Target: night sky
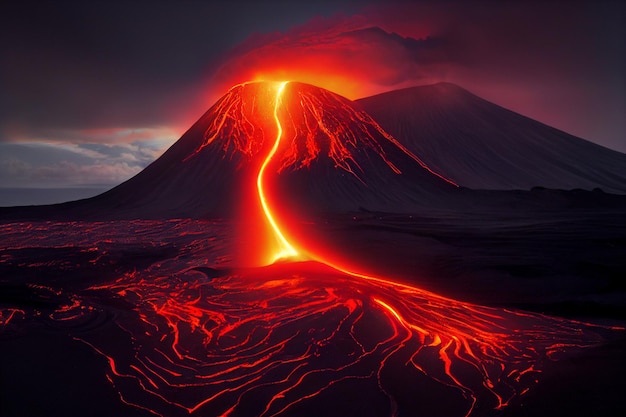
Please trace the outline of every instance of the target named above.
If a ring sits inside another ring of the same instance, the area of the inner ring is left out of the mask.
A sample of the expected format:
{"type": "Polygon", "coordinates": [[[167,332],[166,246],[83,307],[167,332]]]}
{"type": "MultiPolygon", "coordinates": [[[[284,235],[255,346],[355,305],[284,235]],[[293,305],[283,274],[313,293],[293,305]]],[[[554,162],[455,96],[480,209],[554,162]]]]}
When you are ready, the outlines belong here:
{"type": "Polygon", "coordinates": [[[482,97],[567,132],[621,152],[626,152],[626,4],[622,1],[536,2],[495,1],[339,2],[136,1],[80,1],[32,2],[4,1],[0,8],[0,188],[96,186],[110,187],[134,175],[162,153],[233,84],[252,79],[288,79],[309,82],[330,89],[353,99],[402,87],[445,81],[456,83],[482,97]]]}

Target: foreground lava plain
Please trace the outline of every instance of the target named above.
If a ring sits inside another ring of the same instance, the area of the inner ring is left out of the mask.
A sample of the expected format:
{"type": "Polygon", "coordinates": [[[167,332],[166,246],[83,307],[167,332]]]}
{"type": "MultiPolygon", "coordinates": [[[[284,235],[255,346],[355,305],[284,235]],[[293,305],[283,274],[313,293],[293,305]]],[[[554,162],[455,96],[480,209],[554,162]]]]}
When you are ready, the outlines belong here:
{"type": "Polygon", "coordinates": [[[267,415],[293,416],[329,414],[361,416],[412,415],[447,416],[482,415],[517,406],[528,392],[536,388],[544,367],[559,364],[559,360],[583,356],[588,347],[598,346],[622,333],[617,326],[600,326],[511,309],[483,307],[450,299],[409,286],[355,277],[315,262],[281,263],[266,267],[234,268],[232,256],[232,223],[173,220],[161,221],[63,222],[10,223],[2,226],[3,249],[0,267],[3,279],[2,337],[3,353],[3,389],[8,415],[33,415],[36,406],[49,408],[49,415],[79,415],[96,403],[103,416],[118,412],[115,404],[129,404],[121,415],[267,415]],[[61,377],[33,367],[40,365],[42,357],[85,379],[82,383],[102,387],[79,401],[62,395],[67,388],[53,386],[61,377]],[[33,340],[52,341],[34,361],[19,356],[33,340]],[[18,388],[30,386],[35,393],[44,389],[49,393],[28,404],[18,401],[18,388]],[[69,352],[77,355],[85,369],[74,370],[69,352]]]}

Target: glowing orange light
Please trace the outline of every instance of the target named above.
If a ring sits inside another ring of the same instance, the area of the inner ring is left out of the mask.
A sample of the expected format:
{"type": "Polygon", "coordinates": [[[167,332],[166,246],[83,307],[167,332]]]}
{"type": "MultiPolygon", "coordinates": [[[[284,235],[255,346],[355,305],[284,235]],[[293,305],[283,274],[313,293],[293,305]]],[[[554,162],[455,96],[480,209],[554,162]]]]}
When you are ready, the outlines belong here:
{"type": "MultiPolygon", "coordinates": [[[[240,183],[243,200],[241,218],[248,222],[242,229],[241,253],[245,254],[241,262],[257,266],[270,264],[279,259],[304,260],[303,252],[306,247],[306,258],[313,259],[311,244],[301,241],[299,236],[300,228],[296,225],[301,211],[272,191],[275,182],[267,175],[307,169],[330,162],[339,170],[347,172],[366,186],[368,167],[360,165],[374,157],[375,164],[384,163],[382,167],[397,175],[402,175],[401,165],[407,163],[402,153],[414,160],[425,170],[446,182],[455,185],[452,181],[435,172],[388,134],[366,113],[355,108],[344,98],[321,88],[291,81],[264,81],[260,82],[246,82],[233,86],[204,117],[207,123],[202,142],[183,161],[189,161],[205,152],[221,154],[223,159],[232,161],[240,171],[252,177],[240,183]],[[276,138],[268,144],[268,137],[276,138]]],[[[316,253],[316,259],[330,265],[330,257],[316,253]]]]}
{"type": "Polygon", "coordinates": [[[277,127],[277,135],[273,146],[269,153],[262,164],[257,177],[257,186],[259,198],[265,215],[270,225],[279,244],[280,248],[278,252],[274,254],[272,262],[285,258],[293,258],[298,257],[299,253],[294,248],[287,240],[281,231],[275,220],[267,201],[263,186],[263,177],[267,166],[276,152],[280,144],[281,138],[283,131],[278,115],[278,110],[282,93],[288,81],[284,81],[278,84],[273,114],[277,127]]]}
{"type": "MultiPolygon", "coordinates": [[[[427,331],[416,325],[408,322],[391,306],[383,301],[376,298],[374,298],[373,301],[385,308],[388,311],[397,319],[397,321],[404,325],[404,326],[415,330],[427,336],[428,332],[427,331]]],[[[356,274],[352,274],[356,276],[356,274]]]]}

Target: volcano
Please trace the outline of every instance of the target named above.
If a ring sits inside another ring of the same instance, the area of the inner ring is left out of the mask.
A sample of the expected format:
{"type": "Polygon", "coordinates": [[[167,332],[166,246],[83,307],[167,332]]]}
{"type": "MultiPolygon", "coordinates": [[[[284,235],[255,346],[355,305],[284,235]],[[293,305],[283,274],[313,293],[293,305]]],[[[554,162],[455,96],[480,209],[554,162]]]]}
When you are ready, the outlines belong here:
{"type": "Polygon", "coordinates": [[[463,186],[474,189],[508,190],[515,189],[528,190],[536,186],[548,188],[568,190],[578,188],[588,190],[599,188],[606,192],[626,194],[626,155],[576,137],[501,107],[483,99],[458,86],[447,82],[393,91],[358,100],[356,104],[367,112],[388,132],[421,157],[429,166],[463,186]]]}
{"type": "Polygon", "coordinates": [[[439,196],[456,192],[456,184],[434,171],[386,132],[366,113],[355,108],[350,100],[322,88],[295,82],[285,84],[279,107],[275,107],[277,82],[254,82],[234,86],[212,107],[165,153],[136,176],[107,192],[90,199],[58,206],[65,215],[128,218],[226,217],[232,214],[251,193],[250,187],[266,155],[274,144],[277,128],[273,112],[282,122],[283,140],[268,168],[267,176],[276,176],[270,181],[282,195],[297,196],[297,205],[317,211],[355,210],[359,208],[409,210],[422,202],[436,200],[439,196]]]}
{"type": "MultiPolygon", "coordinates": [[[[276,99],[277,82],[251,82],[234,86],[213,106],[163,155],[134,177],[109,191],[94,198],[47,207],[28,207],[1,210],[0,216],[7,218],[149,218],[211,218],[240,217],[238,211],[254,194],[255,176],[274,143],[279,120],[283,138],[267,170],[268,193],[279,197],[283,215],[295,212],[305,215],[363,210],[410,213],[425,209],[452,209],[481,206],[494,211],[500,205],[516,206],[552,205],[559,200],[571,200],[572,196],[539,195],[533,192],[525,195],[472,193],[468,190],[529,190],[534,187],[553,189],[599,189],[611,193],[626,193],[626,156],[557,130],[488,102],[453,84],[444,83],[393,91],[353,102],[322,88],[296,82],[285,83],[279,103],[276,99]]],[[[607,198],[596,194],[592,200],[607,198]]]]}

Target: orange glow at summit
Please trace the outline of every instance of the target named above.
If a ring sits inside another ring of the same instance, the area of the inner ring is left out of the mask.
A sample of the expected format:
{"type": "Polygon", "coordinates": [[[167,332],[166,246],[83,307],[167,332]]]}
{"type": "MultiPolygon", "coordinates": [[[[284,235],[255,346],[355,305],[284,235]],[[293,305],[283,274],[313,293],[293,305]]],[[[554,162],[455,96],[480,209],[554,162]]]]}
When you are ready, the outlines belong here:
{"type": "Polygon", "coordinates": [[[241,236],[246,243],[240,250],[243,262],[248,266],[268,265],[279,259],[301,260],[316,259],[328,264],[338,264],[334,255],[309,237],[309,233],[302,230],[302,209],[293,205],[297,197],[280,190],[281,174],[285,172],[305,171],[330,164],[338,175],[346,175],[363,185],[367,169],[361,162],[370,164],[374,159],[384,174],[394,178],[403,174],[397,165],[398,160],[416,167],[432,180],[446,182],[445,187],[457,186],[454,182],[437,173],[385,131],[366,113],[355,108],[344,98],[330,91],[313,85],[290,81],[248,81],[234,86],[216,104],[207,115],[211,121],[204,133],[203,140],[185,162],[213,149],[221,149],[223,160],[232,160],[244,176],[238,186],[240,218],[245,219],[247,226],[241,229],[241,236]]]}

